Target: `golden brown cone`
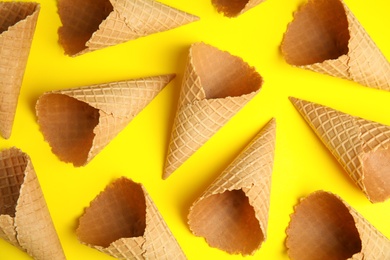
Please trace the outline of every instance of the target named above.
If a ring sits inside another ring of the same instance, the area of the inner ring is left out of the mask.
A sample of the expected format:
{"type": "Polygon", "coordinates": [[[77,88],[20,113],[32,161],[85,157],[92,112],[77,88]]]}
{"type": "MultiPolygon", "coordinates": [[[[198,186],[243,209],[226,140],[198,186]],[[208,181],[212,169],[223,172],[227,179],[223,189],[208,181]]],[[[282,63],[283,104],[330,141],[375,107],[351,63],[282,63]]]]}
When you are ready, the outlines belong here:
{"type": "Polygon", "coordinates": [[[362,216],[338,196],[329,192],[321,191],[316,191],[305,198],[301,199],[298,205],[294,207],[294,212],[291,216],[291,221],[286,231],[287,235],[286,244],[289,256],[292,260],[297,259],[301,260],[322,259],[364,259],[381,260],[390,258],[390,240],[383,235],[362,216]]]}
{"type": "Polygon", "coordinates": [[[31,161],[28,155],[16,148],[10,148],[0,152],[0,237],[6,240],[26,252],[35,259],[40,260],[55,260],[66,259],[54,226],[42,191],[31,161]]]}
{"type": "Polygon", "coordinates": [[[204,144],[243,107],[249,101],[259,92],[263,82],[262,77],[251,67],[240,58],[203,43],[196,43],[191,46],[185,72],[178,106],[174,123],[172,129],[171,137],[168,149],[163,178],[167,178],[204,144]]]}
{"type": "Polygon", "coordinates": [[[268,217],[270,198],[271,181],[274,157],[276,130],[276,122],[273,118],[256,136],[251,142],[240,154],[222,173],[193,204],[190,209],[188,217],[188,222],[191,230],[195,235],[204,237],[209,245],[220,249],[232,254],[250,255],[255,253],[266,239],[267,235],[268,217]]]}
{"type": "Polygon", "coordinates": [[[369,87],[386,90],[390,91],[390,64],[350,10],[342,0],[309,0],[307,4],[303,6],[294,15],[294,19],[289,25],[283,39],[281,46],[281,50],[287,62],[292,65],[337,77],[348,79],[369,87]]]}
{"type": "Polygon", "coordinates": [[[71,162],[76,166],[81,166],[85,165],[97,155],[118,133],[124,129],[133,118],[147,106],[174,77],[174,74],[132,80],[115,82],[82,87],[73,89],[61,90],[44,93],[37,102],[36,107],[36,111],[40,128],[45,138],[49,143],[54,154],[58,156],[60,160],[67,162],[71,162]]]}
{"type": "Polygon", "coordinates": [[[213,5],[216,7],[217,11],[223,13],[225,16],[230,17],[236,17],[246,12],[256,6],[265,1],[266,0],[240,0],[236,1],[226,0],[212,0],[213,5]]]}
{"type": "Polygon", "coordinates": [[[384,125],[340,112],[331,108],[310,102],[290,97],[291,101],[304,118],[321,140],[332,153],[348,174],[364,193],[371,202],[382,202],[390,197],[390,178],[388,174],[390,167],[390,126],[384,125]]]}
{"type": "Polygon", "coordinates": [[[111,46],[151,34],[168,30],[199,20],[198,17],[173,8],[153,0],[58,0],[58,11],[63,25],[59,30],[59,41],[64,48],[66,55],[75,56],[107,47],[111,46]]]}
{"type": "Polygon", "coordinates": [[[35,30],[40,8],[40,4],[29,2],[0,2],[0,17],[5,18],[0,20],[0,92],[2,97],[0,104],[0,135],[4,138],[8,139],[11,135],[14,120],[20,91],[35,30]]]}
{"type": "Polygon", "coordinates": [[[118,179],[111,184],[91,202],[90,206],[86,209],[84,214],[79,220],[79,225],[76,232],[78,237],[81,242],[100,251],[119,259],[186,259],[184,254],[143,185],[134,182],[124,177],[118,179]]]}

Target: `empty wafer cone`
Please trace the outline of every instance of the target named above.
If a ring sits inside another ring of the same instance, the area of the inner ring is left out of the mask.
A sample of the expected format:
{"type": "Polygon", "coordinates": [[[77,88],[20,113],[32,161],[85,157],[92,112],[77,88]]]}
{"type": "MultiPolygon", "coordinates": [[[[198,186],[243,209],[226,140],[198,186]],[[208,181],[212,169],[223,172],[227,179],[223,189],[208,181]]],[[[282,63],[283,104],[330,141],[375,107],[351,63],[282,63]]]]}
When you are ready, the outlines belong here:
{"type": "Polygon", "coordinates": [[[265,1],[266,0],[240,0],[236,1],[226,0],[212,0],[213,5],[216,7],[217,11],[223,13],[225,16],[230,17],[236,17],[244,13],[265,1]]]}
{"type": "Polygon", "coordinates": [[[365,194],[371,202],[380,202],[390,198],[390,177],[388,173],[390,169],[390,126],[384,125],[340,112],[331,108],[310,102],[294,98],[290,98],[290,100],[326,146],[332,153],[348,174],[357,185],[365,194]]]}
{"type": "Polygon", "coordinates": [[[81,242],[100,251],[119,259],[187,259],[143,185],[134,182],[124,177],[116,180],[94,199],[79,220],[79,225],[76,232],[78,237],[81,242]]]}
{"type": "Polygon", "coordinates": [[[362,216],[348,204],[335,194],[323,191],[316,191],[305,198],[301,199],[298,205],[294,207],[294,212],[291,216],[291,220],[286,231],[287,234],[286,245],[288,249],[288,254],[291,259],[308,260],[316,259],[320,260],[337,259],[370,259],[375,260],[390,259],[390,240],[387,238],[374,227],[362,216]]]}
{"type": "Polygon", "coordinates": [[[274,156],[276,129],[276,124],[273,118],[256,136],[244,150],[239,155],[222,173],[192,205],[188,217],[188,222],[191,230],[195,235],[204,237],[209,245],[220,249],[232,254],[239,254],[246,255],[253,254],[267,238],[268,215],[270,199],[271,180],[274,156]]]}
{"type": "Polygon", "coordinates": [[[205,143],[259,92],[263,82],[262,77],[251,67],[240,58],[203,43],[196,43],[191,46],[184,76],[176,115],[172,129],[171,137],[168,149],[163,176],[164,180],[168,177],[205,143]]]}
{"type": "Polygon", "coordinates": [[[0,237],[26,252],[35,259],[40,260],[59,260],[66,259],[54,226],[42,191],[31,161],[28,155],[16,148],[11,148],[0,151],[0,237]]]}
{"type": "Polygon", "coordinates": [[[0,79],[0,92],[2,96],[0,104],[0,135],[7,139],[11,136],[12,128],[14,120],[20,91],[21,87],[35,30],[40,8],[40,4],[29,2],[0,2],[0,79]]]}
{"type": "Polygon", "coordinates": [[[289,25],[285,34],[281,47],[282,52],[287,62],[292,65],[337,77],[348,79],[369,87],[386,90],[390,91],[390,64],[353,14],[342,0],[309,0],[308,3],[295,13],[294,19],[289,25]]]}
{"type": "Polygon", "coordinates": [[[59,41],[62,45],[66,54],[74,56],[111,46],[151,34],[168,30],[193,22],[199,19],[198,17],[173,8],[153,0],[58,0],[58,12],[62,22],[62,26],[59,30],[59,41]]]}
{"type": "Polygon", "coordinates": [[[85,165],[97,155],[118,133],[124,129],[133,118],[145,108],[174,77],[174,75],[165,75],[133,80],[114,82],[64,90],[53,91],[45,93],[38,100],[36,106],[36,111],[41,132],[49,143],[54,154],[58,156],[60,160],[73,163],[75,167],[85,165]]]}

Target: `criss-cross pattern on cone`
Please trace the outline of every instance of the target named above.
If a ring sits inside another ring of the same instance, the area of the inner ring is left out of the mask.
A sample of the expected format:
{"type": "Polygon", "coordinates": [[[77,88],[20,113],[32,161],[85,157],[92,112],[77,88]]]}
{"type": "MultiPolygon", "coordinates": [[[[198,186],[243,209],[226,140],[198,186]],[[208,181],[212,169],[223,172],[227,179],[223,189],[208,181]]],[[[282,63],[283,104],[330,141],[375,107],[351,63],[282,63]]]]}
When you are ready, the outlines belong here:
{"type": "Polygon", "coordinates": [[[293,260],[330,259],[349,259],[360,260],[367,259],[378,260],[390,258],[390,240],[387,238],[374,227],[362,216],[348,204],[335,194],[323,191],[317,191],[300,200],[299,204],[295,206],[289,225],[286,231],[287,236],[286,243],[289,257],[293,260]]]}
{"type": "Polygon", "coordinates": [[[10,148],[0,152],[0,237],[26,252],[35,259],[40,260],[62,260],[66,259],[54,226],[42,191],[31,161],[28,155],[16,148],[10,148]]]}
{"type": "Polygon", "coordinates": [[[283,54],[287,62],[292,65],[337,77],[348,79],[369,87],[390,91],[390,64],[382,53],[347,6],[342,0],[309,0],[308,3],[301,7],[294,15],[294,20],[290,23],[284,36],[281,48],[283,54]]]}
{"type": "Polygon", "coordinates": [[[230,17],[236,17],[244,13],[265,1],[265,0],[238,0],[233,1],[229,0],[212,0],[213,5],[216,7],[217,11],[223,13],[225,16],[230,17]]]}
{"type": "Polygon", "coordinates": [[[164,171],[163,178],[166,179],[206,142],[258,93],[262,85],[263,81],[259,73],[252,67],[247,64],[240,58],[203,43],[196,43],[191,46],[183,81],[176,115],[172,130],[164,171]]]}
{"type": "Polygon", "coordinates": [[[170,30],[198,20],[198,17],[176,9],[153,0],[59,0],[58,5],[58,11],[63,25],[59,30],[59,39],[65,50],[66,54],[74,56],[111,46],[154,33],[170,30]]]}
{"type": "Polygon", "coordinates": [[[270,196],[271,181],[274,157],[276,130],[276,122],[273,118],[256,136],[252,141],[192,205],[189,212],[188,221],[191,230],[195,235],[204,237],[209,245],[226,251],[229,253],[239,253],[245,255],[253,254],[261,245],[265,241],[267,236],[268,216],[270,196]]]}
{"type": "Polygon", "coordinates": [[[44,93],[39,99],[36,105],[36,111],[41,132],[49,143],[53,152],[62,160],[66,162],[71,162],[76,166],[82,166],[86,164],[91,160],[121,131],[127,126],[129,122],[145,108],[175,76],[173,75],[158,76],[133,80],[114,82],[82,87],[73,89],[61,90],[44,93]]]}
{"type": "Polygon", "coordinates": [[[7,139],[11,136],[12,129],[20,91],[27,63],[40,9],[40,5],[36,3],[22,2],[0,2],[0,93],[1,97],[0,108],[0,135],[7,139]]]}
{"type": "Polygon", "coordinates": [[[390,197],[390,191],[389,187],[390,179],[388,172],[390,168],[390,126],[384,125],[340,112],[331,108],[310,102],[290,97],[291,101],[303,117],[343,167],[352,179],[372,202],[376,202],[383,201],[390,197]]]}
{"type": "Polygon", "coordinates": [[[163,219],[157,208],[142,184],[136,183],[124,177],[118,179],[111,184],[93,200],[79,221],[79,225],[76,232],[78,237],[81,242],[98,250],[119,259],[164,259],[168,260],[173,259],[186,259],[185,255],[163,219]]]}

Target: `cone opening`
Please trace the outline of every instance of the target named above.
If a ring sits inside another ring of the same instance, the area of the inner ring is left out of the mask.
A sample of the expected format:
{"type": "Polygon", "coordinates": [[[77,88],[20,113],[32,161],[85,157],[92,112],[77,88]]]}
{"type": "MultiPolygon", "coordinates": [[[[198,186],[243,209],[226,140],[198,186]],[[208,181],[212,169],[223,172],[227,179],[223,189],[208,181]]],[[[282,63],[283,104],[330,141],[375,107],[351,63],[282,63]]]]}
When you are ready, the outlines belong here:
{"type": "Polygon", "coordinates": [[[263,80],[259,73],[252,67],[251,67],[240,58],[229,54],[228,52],[221,51],[214,47],[203,43],[193,44],[191,49],[191,53],[193,65],[198,74],[207,99],[233,97],[249,94],[258,90],[262,87],[263,80]]]}
{"type": "Polygon", "coordinates": [[[0,4],[0,33],[2,33],[8,30],[8,28],[14,25],[18,22],[25,19],[36,11],[38,5],[37,3],[9,2],[3,2],[1,3],[0,4]]]}
{"type": "Polygon", "coordinates": [[[234,17],[238,15],[245,7],[249,1],[250,0],[213,0],[212,2],[215,7],[216,7],[217,11],[224,14],[225,16],[230,17],[234,17]]]}
{"type": "Polygon", "coordinates": [[[80,218],[77,233],[79,240],[84,243],[96,246],[107,247],[112,243],[121,238],[131,238],[143,236],[146,228],[146,207],[145,196],[141,185],[123,177],[117,180],[110,185],[92,201],[90,207],[86,209],[84,215],[80,218]]]}
{"type": "Polygon", "coordinates": [[[380,149],[368,153],[364,155],[363,166],[364,177],[363,181],[367,191],[368,196],[372,202],[382,202],[390,197],[390,174],[389,176],[390,168],[390,149],[380,149]]]}
{"type": "Polygon", "coordinates": [[[296,207],[287,230],[287,236],[286,245],[288,249],[288,254],[291,259],[308,259],[348,259],[361,251],[361,240],[353,218],[345,204],[332,194],[325,192],[316,192],[301,201],[296,207]]]}
{"type": "Polygon", "coordinates": [[[220,194],[216,194],[199,201],[191,210],[189,216],[189,224],[191,229],[195,235],[204,237],[209,245],[220,249],[232,254],[240,253],[244,255],[252,254],[257,249],[264,240],[264,235],[261,229],[259,222],[256,218],[254,208],[250,205],[249,200],[245,193],[241,190],[226,191],[220,194]]]}
{"type": "Polygon", "coordinates": [[[40,129],[44,136],[45,140],[49,142],[53,152],[63,161],[67,162],[71,162],[76,166],[83,166],[87,161],[89,152],[92,146],[95,135],[93,131],[99,122],[99,110],[96,109],[85,103],[68,96],[59,94],[44,94],[39,100],[36,107],[40,129]]]}
{"type": "Polygon", "coordinates": [[[59,40],[63,47],[67,55],[75,55],[87,48],[86,43],[92,36],[94,32],[98,30],[99,26],[108,16],[113,11],[113,7],[109,0],[58,0],[58,12],[63,26],[58,30],[59,40]]]}
{"type": "Polygon", "coordinates": [[[348,53],[348,44],[350,37],[348,26],[348,22],[344,7],[340,0],[310,0],[307,4],[303,6],[295,13],[293,21],[289,24],[282,43],[281,48],[287,62],[292,65],[301,66],[317,63],[332,59],[336,59],[343,55],[348,53]]]}
{"type": "Polygon", "coordinates": [[[23,153],[16,149],[8,149],[10,150],[5,150],[0,153],[0,215],[8,215],[11,217],[15,217],[17,203],[20,193],[21,186],[24,181],[25,174],[25,170],[27,166],[27,158],[23,153]]]}

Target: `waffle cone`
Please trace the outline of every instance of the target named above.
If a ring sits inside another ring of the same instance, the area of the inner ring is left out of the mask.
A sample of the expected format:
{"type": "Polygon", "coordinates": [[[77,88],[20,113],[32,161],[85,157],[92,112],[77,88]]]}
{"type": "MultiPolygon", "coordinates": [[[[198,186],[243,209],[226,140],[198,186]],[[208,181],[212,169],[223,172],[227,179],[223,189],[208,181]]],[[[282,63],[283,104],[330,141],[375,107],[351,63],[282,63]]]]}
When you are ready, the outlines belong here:
{"type": "Polygon", "coordinates": [[[59,30],[59,41],[64,48],[66,54],[73,56],[79,55],[121,43],[151,34],[169,30],[195,21],[199,19],[198,17],[170,7],[153,0],[59,0],[58,5],[58,11],[63,25],[59,30]]]}
{"type": "Polygon", "coordinates": [[[388,173],[390,166],[389,162],[390,156],[390,127],[360,118],[349,115],[325,106],[294,98],[289,98],[294,105],[314,131],[336,158],[352,179],[366,195],[371,202],[380,202],[390,198],[390,189],[387,184],[390,180],[388,173]]]}
{"type": "Polygon", "coordinates": [[[202,43],[196,43],[191,46],[188,60],[185,72],[176,115],[172,129],[171,137],[168,149],[163,178],[167,178],[204,144],[244,106],[259,92],[263,81],[260,75],[240,58],[229,54],[209,45],[202,43]]]}
{"type": "Polygon", "coordinates": [[[12,148],[0,151],[0,237],[26,252],[35,259],[42,260],[65,259],[63,251],[49,212],[47,205],[38,180],[31,161],[28,155],[16,148],[12,148]]]}
{"type": "Polygon", "coordinates": [[[92,201],[90,207],[86,209],[84,214],[79,221],[79,225],[76,232],[78,237],[81,242],[100,251],[119,259],[186,259],[186,258],[179,245],[166,224],[146,190],[142,185],[134,182],[124,177],[116,180],[110,185],[92,201]]]}
{"type": "Polygon", "coordinates": [[[266,0],[249,0],[239,1],[219,0],[212,0],[213,5],[216,7],[217,11],[223,13],[225,16],[230,17],[236,17],[244,13],[265,1],[266,0]]]}
{"type": "Polygon", "coordinates": [[[251,142],[240,154],[222,173],[192,205],[188,217],[188,222],[191,230],[195,235],[204,237],[209,245],[220,249],[232,254],[237,253],[245,255],[253,254],[261,245],[266,239],[270,198],[271,180],[275,146],[276,124],[273,118],[256,136],[251,142]]]}
{"type": "Polygon", "coordinates": [[[350,10],[342,0],[308,0],[310,1],[294,14],[294,19],[289,25],[285,34],[281,47],[282,52],[287,62],[292,65],[322,73],[354,81],[365,86],[390,91],[390,64],[350,10]]]}
{"type": "Polygon", "coordinates": [[[12,128],[14,120],[20,91],[22,84],[24,74],[26,67],[40,8],[40,5],[36,3],[8,2],[0,2],[0,35],[0,91],[2,96],[0,104],[0,135],[7,139],[11,136],[12,128]]]}
{"type": "Polygon", "coordinates": [[[310,259],[389,259],[390,255],[390,241],[349,205],[338,196],[329,192],[321,191],[316,191],[300,201],[291,216],[291,220],[286,232],[287,234],[286,245],[288,249],[288,254],[291,259],[309,260],[310,259]]]}
{"type": "Polygon", "coordinates": [[[123,130],[134,117],[143,110],[166,85],[173,79],[174,75],[160,76],[88,86],[75,89],[71,89],[48,92],[43,94],[39,99],[36,105],[36,111],[40,128],[45,138],[49,143],[53,151],[62,161],[71,162],[76,166],[81,166],[85,165],[97,155],[119,132],[123,130]]]}

